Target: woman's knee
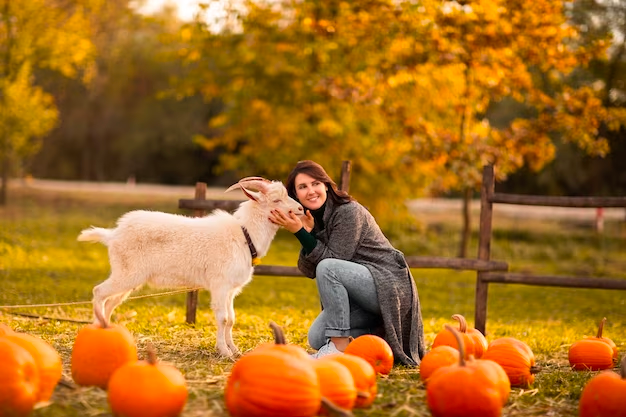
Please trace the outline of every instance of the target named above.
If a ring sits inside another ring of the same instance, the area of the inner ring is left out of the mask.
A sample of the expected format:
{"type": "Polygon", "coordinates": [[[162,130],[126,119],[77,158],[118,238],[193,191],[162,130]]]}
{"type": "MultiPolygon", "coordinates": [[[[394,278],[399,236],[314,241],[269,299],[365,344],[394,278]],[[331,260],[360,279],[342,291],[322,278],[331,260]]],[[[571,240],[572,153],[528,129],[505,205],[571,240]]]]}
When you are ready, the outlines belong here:
{"type": "Polygon", "coordinates": [[[323,278],[321,279],[328,278],[332,272],[334,268],[335,260],[331,258],[321,260],[316,267],[316,279],[323,278]]]}

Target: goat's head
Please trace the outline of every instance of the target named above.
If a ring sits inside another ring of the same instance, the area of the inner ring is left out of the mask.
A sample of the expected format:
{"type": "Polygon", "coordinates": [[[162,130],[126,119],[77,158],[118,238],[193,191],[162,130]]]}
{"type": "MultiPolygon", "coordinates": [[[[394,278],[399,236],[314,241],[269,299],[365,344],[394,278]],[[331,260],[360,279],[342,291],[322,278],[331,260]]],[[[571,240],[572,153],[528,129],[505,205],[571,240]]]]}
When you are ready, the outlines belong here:
{"type": "Polygon", "coordinates": [[[267,205],[273,209],[278,208],[286,213],[291,211],[298,215],[305,214],[302,205],[290,197],[284,185],[278,181],[271,181],[261,177],[247,177],[242,179],[237,183],[229,187],[225,192],[231,191],[240,187],[244,194],[250,199],[260,204],[267,205]]]}

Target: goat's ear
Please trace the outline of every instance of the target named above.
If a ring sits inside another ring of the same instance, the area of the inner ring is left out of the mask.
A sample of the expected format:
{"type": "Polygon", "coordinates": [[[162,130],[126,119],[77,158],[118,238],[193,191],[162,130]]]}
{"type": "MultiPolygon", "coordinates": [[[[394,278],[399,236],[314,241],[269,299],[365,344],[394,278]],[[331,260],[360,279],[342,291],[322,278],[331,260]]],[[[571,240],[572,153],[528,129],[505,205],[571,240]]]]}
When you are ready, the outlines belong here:
{"type": "Polygon", "coordinates": [[[237,188],[241,188],[245,195],[251,200],[258,201],[261,193],[267,192],[270,181],[261,177],[246,177],[235,184],[229,187],[225,192],[231,191],[237,188]],[[254,192],[248,188],[254,188],[259,190],[259,192],[254,192]]]}

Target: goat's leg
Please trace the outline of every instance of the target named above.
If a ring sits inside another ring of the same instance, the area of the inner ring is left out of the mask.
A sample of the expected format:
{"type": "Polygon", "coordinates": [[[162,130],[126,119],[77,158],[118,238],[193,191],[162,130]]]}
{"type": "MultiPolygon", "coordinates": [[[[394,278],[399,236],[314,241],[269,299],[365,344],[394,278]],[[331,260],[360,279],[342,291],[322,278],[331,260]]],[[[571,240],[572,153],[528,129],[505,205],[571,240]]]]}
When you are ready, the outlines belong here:
{"type": "Polygon", "coordinates": [[[234,289],[229,292],[227,302],[226,304],[228,313],[224,332],[225,336],[226,343],[233,355],[238,356],[242,354],[235,344],[232,337],[232,330],[234,325],[235,319],[234,300],[235,296],[239,293],[239,289],[234,289]]]}
{"type": "Polygon", "coordinates": [[[107,326],[110,322],[110,317],[114,308],[128,295],[133,288],[127,288],[128,284],[124,284],[123,281],[114,279],[113,274],[109,278],[100,284],[94,287],[93,292],[93,304],[95,319],[95,323],[99,323],[98,316],[98,312],[103,318],[107,326]]]}
{"type": "Polygon", "coordinates": [[[113,311],[117,306],[118,306],[125,300],[126,300],[133,290],[129,290],[129,291],[109,297],[105,302],[104,307],[104,317],[109,321],[113,311]]]}
{"type": "Polygon", "coordinates": [[[219,353],[224,356],[232,357],[233,353],[226,342],[226,331],[229,315],[228,305],[229,295],[229,289],[214,289],[211,293],[211,307],[215,315],[217,328],[216,341],[216,347],[219,353]]]}

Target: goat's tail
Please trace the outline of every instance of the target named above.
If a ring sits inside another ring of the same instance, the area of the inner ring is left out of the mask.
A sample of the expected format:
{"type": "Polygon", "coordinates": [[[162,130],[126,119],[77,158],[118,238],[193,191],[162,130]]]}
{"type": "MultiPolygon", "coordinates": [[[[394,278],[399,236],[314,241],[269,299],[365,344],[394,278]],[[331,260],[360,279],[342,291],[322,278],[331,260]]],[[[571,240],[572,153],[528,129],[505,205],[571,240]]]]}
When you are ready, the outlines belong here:
{"type": "Polygon", "coordinates": [[[92,228],[85,229],[81,232],[77,239],[78,241],[95,242],[100,242],[106,245],[110,239],[113,229],[109,229],[96,227],[90,227],[92,228]]]}

